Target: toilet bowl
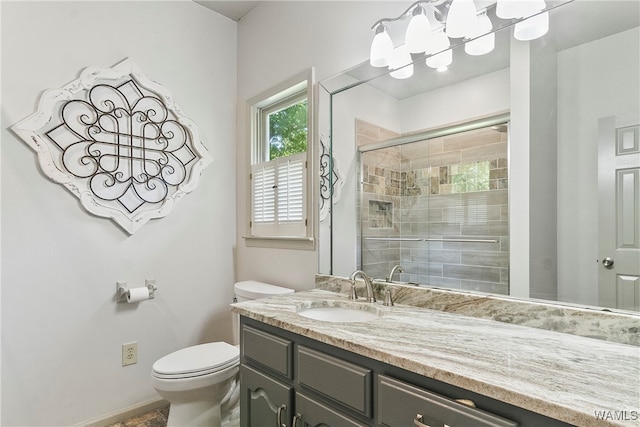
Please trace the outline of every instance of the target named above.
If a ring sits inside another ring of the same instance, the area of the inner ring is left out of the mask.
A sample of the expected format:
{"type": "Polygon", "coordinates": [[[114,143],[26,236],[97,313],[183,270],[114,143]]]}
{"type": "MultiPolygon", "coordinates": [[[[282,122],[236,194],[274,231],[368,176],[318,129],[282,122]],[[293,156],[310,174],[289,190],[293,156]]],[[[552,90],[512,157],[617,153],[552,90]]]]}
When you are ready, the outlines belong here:
{"type": "MultiPolygon", "coordinates": [[[[225,427],[239,424],[238,402],[240,393],[238,381],[239,361],[239,349],[237,345],[232,345],[225,342],[214,342],[194,346],[179,350],[161,358],[153,364],[151,376],[152,385],[160,396],[169,402],[170,406],[167,427],[221,427],[224,421],[225,427]]],[[[237,301],[244,301],[295,292],[290,289],[253,281],[237,282],[234,287],[237,301]]],[[[238,334],[234,324],[234,341],[237,341],[238,334]]]]}
{"type": "Polygon", "coordinates": [[[235,406],[239,396],[237,389],[237,374],[239,370],[239,348],[224,342],[215,342],[190,347],[174,352],[160,359],[153,364],[151,377],[153,386],[159,395],[170,403],[169,417],[166,427],[203,426],[221,426],[224,414],[221,408],[229,410],[235,406]]]}

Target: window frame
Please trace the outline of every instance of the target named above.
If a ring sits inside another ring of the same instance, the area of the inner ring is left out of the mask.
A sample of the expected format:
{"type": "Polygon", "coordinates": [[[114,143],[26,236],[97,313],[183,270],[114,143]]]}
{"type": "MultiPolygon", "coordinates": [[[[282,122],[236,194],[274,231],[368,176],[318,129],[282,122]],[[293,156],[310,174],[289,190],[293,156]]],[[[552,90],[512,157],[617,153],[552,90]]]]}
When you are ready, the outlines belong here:
{"type": "Polygon", "coordinates": [[[316,98],[314,88],[314,72],[312,67],[253,98],[247,102],[248,129],[247,182],[247,210],[246,233],[244,238],[246,246],[251,247],[281,248],[307,250],[315,250],[317,230],[317,196],[314,184],[317,180],[316,155],[316,135],[315,116],[316,98]],[[252,171],[255,164],[269,162],[268,155],[268,143],[265,139],[268,128],[264,122],[270,112],[276,111],[289,103],[294,104],[305,97],[307,101],[307,130],[306,170],[304,181],[304,211],[306,220],[305,232],[295,236],[287,235],[284,231],[280,233],[260,233],[252,226],[254,202],[252,171]]]}

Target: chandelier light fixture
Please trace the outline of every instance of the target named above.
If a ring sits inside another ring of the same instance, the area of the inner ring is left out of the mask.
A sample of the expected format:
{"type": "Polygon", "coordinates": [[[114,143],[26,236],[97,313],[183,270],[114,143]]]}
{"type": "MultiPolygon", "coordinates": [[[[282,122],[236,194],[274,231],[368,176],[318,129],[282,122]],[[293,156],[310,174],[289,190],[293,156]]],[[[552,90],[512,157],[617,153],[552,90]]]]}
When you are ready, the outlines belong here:
{"type": "MultiPolygon", "coordinates": [[[[421,0],[414,3],[398,17],[380,19],[371,27],[375,34],[371,45],[370,56],[370,65],[374,67],[389,67],[391,77],[403,80],[412,76],[414,60],[411,55],[426,54],[426,65],[439,71],[446,71],[453,61],[451,46],[457,44],[464,43],[466,54],[477,56],[491,52],[495,46],[494,25],[488,15],[486,7],[477,10],[474,0],[421,0]],[[403,42],[395,46],[386,26],[409,18],[403,42]]],[[[526,41],[537,39],[547,33],[549,28],[549,17],[544,0],[496,0],[495,5],[495,14],[499,19],[515,22],[514,37],[519,40],[526,41]]]]}

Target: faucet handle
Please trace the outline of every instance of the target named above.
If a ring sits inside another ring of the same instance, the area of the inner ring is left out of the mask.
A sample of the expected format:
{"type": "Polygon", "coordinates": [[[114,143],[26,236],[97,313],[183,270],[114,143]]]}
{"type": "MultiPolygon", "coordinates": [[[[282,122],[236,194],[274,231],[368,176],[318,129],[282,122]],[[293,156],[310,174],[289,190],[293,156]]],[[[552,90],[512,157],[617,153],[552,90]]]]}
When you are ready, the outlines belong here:
{"type": "Polygon", "coordinates": [[[352,280],[351,283],[351,287],[349,299],[356,300],[358,299],[356,289],[355,283],[356,284],[355,280],[352,280]]]}
{"type": "Polygon", "coordinates": [[[394,304],[391,294],[391,291],[388,287],[386,291],[385,290],[385,295],[383,305],[386,306],[393,306],[394,304]]]}

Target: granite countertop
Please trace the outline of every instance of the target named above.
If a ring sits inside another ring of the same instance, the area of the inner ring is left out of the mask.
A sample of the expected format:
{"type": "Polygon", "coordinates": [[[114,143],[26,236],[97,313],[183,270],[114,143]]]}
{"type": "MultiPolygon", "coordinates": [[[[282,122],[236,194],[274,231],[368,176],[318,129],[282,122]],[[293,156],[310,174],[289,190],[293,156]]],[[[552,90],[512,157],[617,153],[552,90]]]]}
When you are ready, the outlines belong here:
{"type": "Polygon", "coordinates": [[[387,308],[379,302],[374,306],[382,315],[374,320],[361,323],[340,323],[317,321],[296,314],[303,307],[340,305],[347,304],[370,309],[371,303],[350,300],[341,294],[320,290],[313,290],[281,296],[233,304],[232,310],[241,315],[380,361],[538,413],[579,426],[626,425],[640,425],[640,347],[544,330],[400,304],[387,308]],[[604,420],[595,418],[597,410],[609,417],[604,420]]]}

